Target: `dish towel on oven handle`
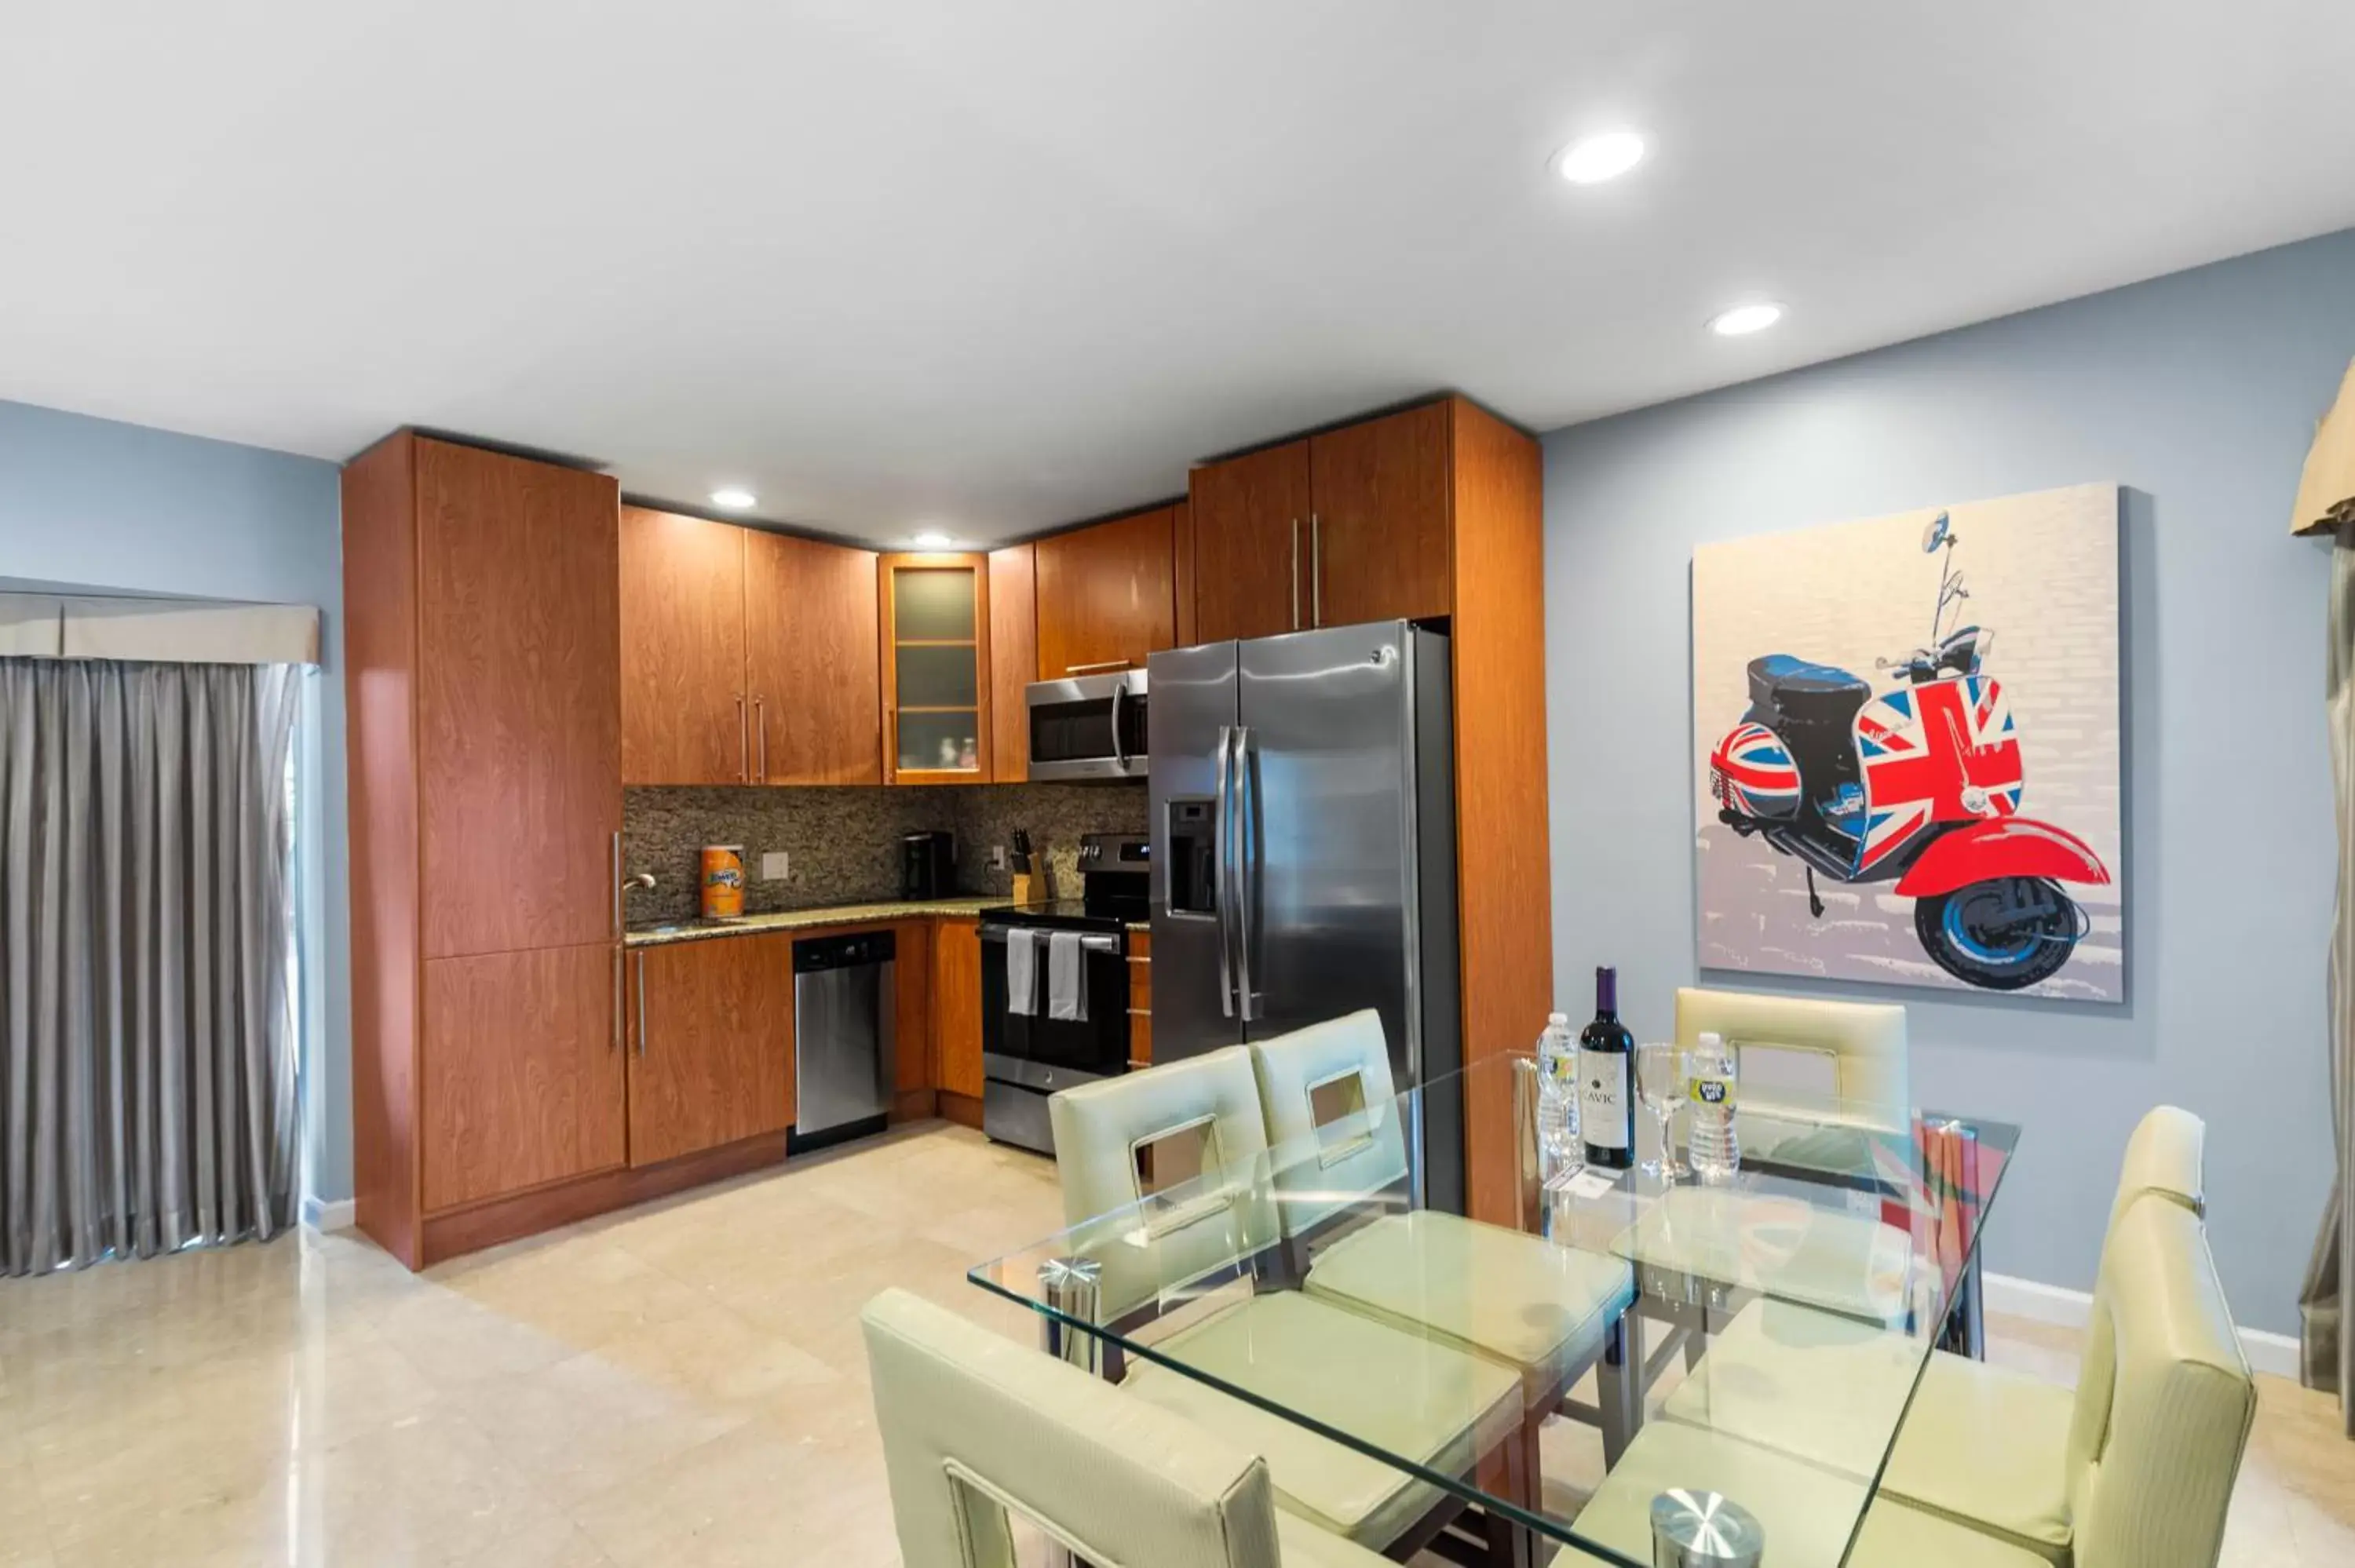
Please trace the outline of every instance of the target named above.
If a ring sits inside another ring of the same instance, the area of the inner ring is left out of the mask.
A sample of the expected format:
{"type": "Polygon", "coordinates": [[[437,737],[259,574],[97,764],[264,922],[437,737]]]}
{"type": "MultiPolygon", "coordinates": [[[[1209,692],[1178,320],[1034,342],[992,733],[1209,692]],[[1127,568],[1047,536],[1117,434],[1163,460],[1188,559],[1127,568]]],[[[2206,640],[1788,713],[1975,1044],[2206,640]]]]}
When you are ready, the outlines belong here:
{"type": "Polygon", "coordinates": [[[1038,938],[1042,934],[1034,929],[1018,926],[1007,927],[1007,1011],[1009,1014],[1028,1016],[1035,1015],[1038,989],[1038,938]]]}
{"type": "Polygon", "coordinates": [[[1058,1021],[1083,1022],[1087,1020],[1085,955],[1082,932],[1056,931],[1049,934],[1049,1018],[1058,1021]]]}

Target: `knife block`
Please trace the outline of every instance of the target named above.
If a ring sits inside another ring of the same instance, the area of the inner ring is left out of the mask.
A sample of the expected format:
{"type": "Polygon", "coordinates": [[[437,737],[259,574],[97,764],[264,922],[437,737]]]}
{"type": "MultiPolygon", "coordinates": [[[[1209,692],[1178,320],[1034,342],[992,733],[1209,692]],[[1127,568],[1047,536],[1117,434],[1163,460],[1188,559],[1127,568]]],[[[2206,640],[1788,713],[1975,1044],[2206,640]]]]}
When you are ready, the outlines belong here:
{"type": "Polygon", "coordinates": [[[1015,873],[1012,881],[1012,901],[1018,905],[1028,905],[1045,901],[1047,895],[1046,878],[1042,873],[1015,873]]]}

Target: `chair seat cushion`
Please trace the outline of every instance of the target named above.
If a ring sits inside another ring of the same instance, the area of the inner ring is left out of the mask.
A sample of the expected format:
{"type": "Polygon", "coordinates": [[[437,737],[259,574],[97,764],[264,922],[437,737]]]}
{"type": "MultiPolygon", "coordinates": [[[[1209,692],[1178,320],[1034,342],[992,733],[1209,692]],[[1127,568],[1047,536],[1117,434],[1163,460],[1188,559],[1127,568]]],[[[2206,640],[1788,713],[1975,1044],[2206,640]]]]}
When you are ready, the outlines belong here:
{"type": "Polygon", "coordinates": [[[2021,1372],[1938,1351],[1931,1355],[1882,1482],[1886,1493],[2004,1539],[2061,1564],[2070,1562],[2073,1529],[2066,1490],[2066,1453],[2074,1392],[2021,1372]]]}
{"type": "Polygon", "coordinates": [[[1717,1491],[1756,1516],[1764,1532],[1766,1563],[1838,1565],[1870,1496],[1870,1480],[1849,1478],[1730,1436],[1661,1420],[1645,1425],[1575,1519],[1575,1534],[1638,1561],[1651,1561],[1650,1505],[1658,1493],[1676,1489],[1717,1491]]]}
{"type": "MultiPolygon", "coordinates": [[[[1162,1342],[1160,1352],[1266,1401],[1443,1474],[1462,1475],[1517,1426],[1523,1412],[1518,1374],[1505,1367],[1294,1291],[1258,1295],[1162,1342]]],[[[1186,1417],[1267,1459],[1279,1506],[1322,1528],[1376,1551],[1388,1544],[1441,1499],[1439,1489],[1392,1465],[1376,1460],[1180,1372],[1137,1357],[1124,1384],[1134,1395],[1186,1417]]]]}
{"type": "Polygon", "coordinates": [[[1289,1511],[1278,1510],[1275,1520],[1283,1568],[1396,1568],[1390,1560],[1341,1536],[1330,1532],[1289,1511]]]}
{"type": "Polygon", "coordinates": [[[1886,1458],[1927,1352],[1921,1340],[1881,1326],[1786,1301],[1765,1299],[1745,1305],[1710,1341],[1702,1359],[1667,1399],[1662,1411],[1672,1421],[1734,1436],[1857,1478],[1870,1477],[1886,1458]]]}
{"type": "Polygon", "coordinates": [[[1870,1508],[1861,1532],[1847,1561],[1847,1568],[2044,1568],[2049,1560],[2013,1542],[1913,1508],[1883,1493],[1870,1508]]]}
{"type": "Polygon", "coordinates": [[[1335,1243],[1316,1258],[1304,1283],[1307,1293],[1421,1334],[1426,1330],[1519,1369],[1531,1399],[1572,1378],[1598,1357],[1611,1325],[1634,1299],[1633,1272],[1624,1260],[1439,1212],[1422,1211],[1384,1216],[1335,1243]]]}

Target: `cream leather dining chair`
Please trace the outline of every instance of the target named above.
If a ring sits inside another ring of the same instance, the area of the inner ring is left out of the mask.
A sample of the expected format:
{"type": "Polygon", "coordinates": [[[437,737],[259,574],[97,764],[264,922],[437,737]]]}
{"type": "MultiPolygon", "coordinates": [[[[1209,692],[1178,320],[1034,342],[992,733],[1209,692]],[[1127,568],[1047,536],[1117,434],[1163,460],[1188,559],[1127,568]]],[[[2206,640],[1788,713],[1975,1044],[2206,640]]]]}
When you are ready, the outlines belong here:
{"type": "MultiPolygon", "coordinates": [[[[1518,1370],[1531,1409],[1550,1409],[1564,1389],[1599,1359],[1613,1327],[1634,1298],[1633,1272],[1624,1260],[1433,1210],[1401,1209],[1359,1225],[1316,1253],[1303,1281],[1306,1292],[1502,1361],[1518,1370]]],[[[1380,1014],[1368,1009],[1249,1046],[1270,1142],[1278,1153],[1272,1173],[1278,1225],[1287,1238],[1305,1238],[1342,1211],[1361,1209],[1370,1195],[1395,1190],[1402,1203],[1412,1173],[1380,1014]]]]}
{"type": "MultiPolygon", "coordinates": [[[[1144,1319],[1167,1308],[1180,1313],[1155,1348],[1238,1387],[1437,1471],[1463,1475],[1518,1429],[1522,1410],[1519,1376],[1491,1361],[1293,1289],[1229,1291],[1231,1300],[1200,1295],[1201,1287],[1271,1263],[1281,1242],[1258,1089],[1248,1049],[1236,1046],[1063,1091],[1049,1101],[1065,1213],[1078,1252],[1099,1266],[1099,1313],[1106,1323],[1144,1319]],[[1143,1167],[1165,1171],[1172,1159],[1199,1175],[1162,1194],[1150,1190],[1143,1167]]],[[[1441,1489],[1167,1367],[1134,1357],[1122,1386],[1126,1393],[1198,1424],[1267,1459],[1279,1508],[1376,1551],[1401,1541],[1446,1506],[1441,1489]]]]}
{"type": "Polygon", "coordinates": [[[1120,1391],[1060,1361],[1000,1337],[897,1287],[876,1297],[863,1310],[862,1323],[897,1535],[907,1568],[1016,1568],[1015,1511],[1084,1562],[1134,1568],[1382,1568],[1387,1560],[1275,1510],[1265,1462],[1236,1446],[1120,1391]]]}
{"type": "Polygon", "coordinates": [[[1741,1074],[1741,1125],[1745,1154],[1773,1156],[1781,1145],[1792,1144],[1795,1158],[1807,1144],[1831,1150],[1837,1162],[1870,1161],[1860,1144],[1840,1152],[1837,1130],[1843,1126],[1902,1132],[1912,1126],[1905,1011],[1901,1005],[1859,1003],[1687,987],[1676,992],[1675,1037],[1680,1049],[1696,1045],[1702,1033],[1715,1033],[1737,1054],[1741,1074]]]}
{"type": "MultiPolygon", "coordinates": [[[[2169,1195],[2146,1192],[2124,1204],[2105,1253],[2074,1420],[2047,1484],[2063,1494],[2070,1527],[2066,1542],[2032,1545],[1974,1520],[1935,1511],[1881,1488],[1845,1562],[1857,1568],[2213,1568],[2255,1404],[2255,1390],[2196,1213],[2169,1195]]],[[[1720,1430],[1668,1420],[1646,1428],[1576,1520],[1581,1533],[1625,1551],[1648,1550],[1648,1500],[1667,1485],[1720,1490],[1757,1514],[1766,1533],[1768,1556],[1837,1563],[1869,1470],[1859,1474],[1720,1430]]],[[[1954,1444],[1947,1462],[1962,1467],[1998,1460],[2008,1434],[1987,1431],[1974,1450],[1954,1444]]]]}
{"type": "MultiPolygon", "coordinates": [[[[1903,1423],[1880,1489],[2016,1547],[2065,1563],[2072,1532],[2066,1454],[2073,1425],[2086,1420],[2098,1394],[2088,1378],[2073,1391],[2014,1370],[1934,1351],[1915,1377],[1919,1350],[1884,1330],[1785,1301],[1757,1301],[1742,1308],[1710,1344],[1706,1358],[1663,1406],[1669,1420],[1725,1433],[1848,1473],[1880,1461],[1879,1437],[1902,1413],[1903,1423]]],[[[2188,1111],[2162,1106],[2145,1116],[2127,1141],[2097,1274],[2095,1314],[2099,1316],[2112,1241],[2122,1216],[2147,1195],[2198,1216],[2202,1208],[2204,1126],[2188,1111]]],[[[2082,1356],[2092,1367],[2096,1351],[2090,1327],[2082,1356]]]]}

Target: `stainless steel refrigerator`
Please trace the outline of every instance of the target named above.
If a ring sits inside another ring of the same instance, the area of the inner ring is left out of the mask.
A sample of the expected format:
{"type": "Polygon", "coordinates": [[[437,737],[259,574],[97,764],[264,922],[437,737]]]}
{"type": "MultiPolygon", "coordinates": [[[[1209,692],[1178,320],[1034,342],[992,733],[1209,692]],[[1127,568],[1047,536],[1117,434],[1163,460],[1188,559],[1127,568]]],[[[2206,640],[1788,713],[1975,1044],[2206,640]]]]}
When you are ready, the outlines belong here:
{"type": "MultiPolygon", "coordinates": [[[[1450,654],[1446,634],[1394,620],[1154,653],[1149,659],[1154,1054],[1162,1062],[1274,1035],[1369,1006],[1380,1015],[1401,1091],[1450,1073],[1461,1063],[1450,654]]],[[[1460,1172],[1460,1119],[1453,1103],[1428,1106],[1426,1164],[1460,1172]]],[[[1434,1185],[1426,1201],[1452,1207],[1454,1179],[1434,1185]]]]}

